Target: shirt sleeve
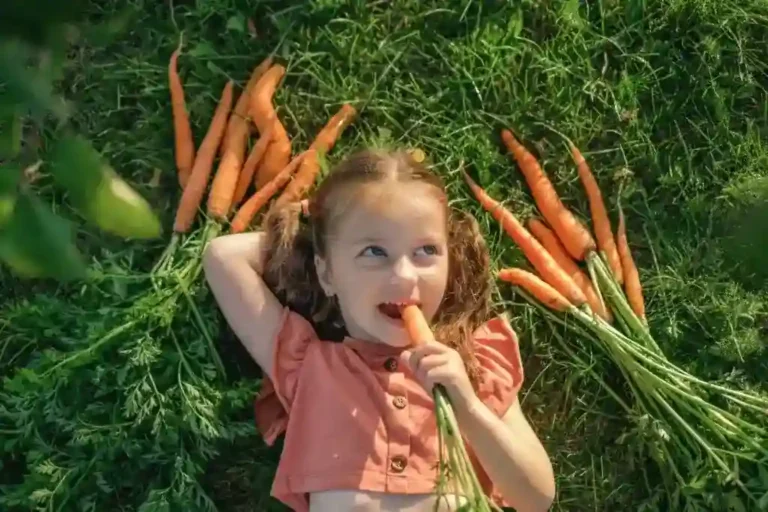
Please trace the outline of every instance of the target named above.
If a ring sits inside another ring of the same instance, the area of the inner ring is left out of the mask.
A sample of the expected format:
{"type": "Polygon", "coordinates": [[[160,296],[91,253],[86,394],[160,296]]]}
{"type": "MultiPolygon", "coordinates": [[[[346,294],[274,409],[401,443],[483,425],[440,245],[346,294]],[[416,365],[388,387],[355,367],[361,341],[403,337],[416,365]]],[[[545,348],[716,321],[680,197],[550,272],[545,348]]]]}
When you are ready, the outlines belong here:
{"type": "Polygon", "coordinates": [[[285,431],[304,361],[310,344],[318,338],[312,326],[305,318],[285,307],[281,324],[274,343],[274,356],[271,369],[272,379],[265,375],[262,380],[261,388],[255,400],[254,407],[256,425],[266,443],[270,445],[285,431]]]}
{"type": "Polygon", "coordinates": [[[475,333],[475,353],[481,369],[481,377],[478,389],[478,397],[500,417],[504,415],[515,400],[524,380],[524,375],[517,337],[508,322],[502,315],[489,321],[475,333]]]}

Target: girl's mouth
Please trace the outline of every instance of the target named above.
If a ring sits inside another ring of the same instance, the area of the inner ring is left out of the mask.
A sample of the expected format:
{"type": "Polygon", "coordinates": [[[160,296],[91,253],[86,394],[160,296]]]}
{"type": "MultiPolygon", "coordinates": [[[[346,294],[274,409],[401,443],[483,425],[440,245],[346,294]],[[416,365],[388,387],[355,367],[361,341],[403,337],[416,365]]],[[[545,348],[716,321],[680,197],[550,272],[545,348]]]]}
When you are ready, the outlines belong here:
{"type": "Polygon", "coordinates": [[[415,304],[420,307],[420,304],[413,302],[388,302],[377,305],[379,312],[391,319],[396,320],[401,320],[401,312],[403,308],[407,305],[411,304],[415,304]]]}

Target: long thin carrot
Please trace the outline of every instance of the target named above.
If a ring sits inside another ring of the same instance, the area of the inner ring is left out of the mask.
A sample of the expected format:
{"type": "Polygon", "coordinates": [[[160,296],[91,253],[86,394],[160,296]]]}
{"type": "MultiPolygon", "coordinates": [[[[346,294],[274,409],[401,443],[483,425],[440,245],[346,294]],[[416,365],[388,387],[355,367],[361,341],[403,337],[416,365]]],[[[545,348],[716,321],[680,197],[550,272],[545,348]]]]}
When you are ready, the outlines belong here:
{"type": "Polygon", "coordinates": [[[180,39],[179,45],[172,54],[169,61],[168,72],[174,131],[174,151],[179,183],[183,188],[186,184],[193,166],[195,157],[195,149],[193,136],[186,107],[183,86],[178,71],[178,58],[180,54],[182,43],[180,39]]]}
{"type": "Polygon", "coordinates": [[[232,106],[233,94],[233,81],[228,81],[223,91],[207,133],[199,149],[187,184],[182,194],[176,214],[174,225],[174,231],[178,233],[184,233],[189,230],[193,222],[206,188],[218,147],[224,134],[228,116],[232,106]]]}
{"type": "Polygon", "coordinates": [[[624,277],[624,286],[628,302],[636,315],[646,322],[645,304],[639,274],[630,250],[626,233],[625,219],[621,208],[619,208],[619,220],[616,239],[624,277]]]}
{"type": "Polygon", "coordinates": [[[507,268],[499,271],[498,276],[501,280],[520,287],[532,294],[537,299],[551,309],[561,312],[565,312],[574,307],[567,299],[554,288],[540,279],[535,275],[522,269],[516,268],[507,268]]]}
{"type": "Polygon", "coordinates": [[[434,335],[420,308],[412,304],[404,307],[401,311],[401,317],[403,321],[410,340],[415,347],[424,343],[435,341],[434,335]]]}
{"type": "Polygon", "coordinates": [[[584,157],[578,148],[569,142],[570,149],[580,177],[588,198],[594,230],[598,248],[605,253],[609,265],[618,283],[623,284],[623,274],[621,262],[617,249],[609,218],[599,186],[584,157]]]}
{"type": "Polygon", "coordinates": [[[254,174],[258,166],[261,162],[272,140],[274,128],[274,124],[269,126],[256,142],[244,164],[240,173],[233,200],[233,205],[239,205],[243,199],[253,179],[254,174]]]}
{"type": "Polygon", "coordinates": [[[491,197],[464,172],[464,177],[475,197],[483,207],[487,211],[497,220],[505,231],[517,244],[534,267],[548,284],[554,287],[572,303],[578,307],[586,302],[586,298],[582,290],[535,238],[522,225],[512,213],[496,200],[491,197]]]}
{"type": "Polygon", "coordinates": [[[296,157],[268,183],[263,187],[255,192],[240,208],[231,223],[231,231],[234,233],[240,233],[246,230],[254,217],[258,212],[280,189],[284,184],[290,180],[292,175],[300,165],[305,154],[304,152],[296,157]]]}
{"type": "Polygon", "coordinates": [[[282,124],[276,118],[272,142],[269,146],[260,166],[258,168],[255,175],[255,185],[257,189],[261,188],[273,178],[288,164],[291,159],[291,142],[282,124]]]}
{"type": "Polygon", "coordinates": [[[612,316],[597,294],[588,276],[576,263],[570,256],[562,245],[553,231],[542,222],[535,218],[528,220],[528,229],[539,241],[555,260],[583,291],[589,305],[592,310],[603,318],[608,321],[612,321],[612,316]]]}
{"type": "Polygon", "coordinates": [[[533,155],[517,141],[510,131],[505,129],[501,133],[502,140],[514,157],[530,188],[535,201],[541,213],[557,234],[570,255],[576,260],[583,261],[587,253],[595,249],[595,242],[587,229],[562,203],[554,187],[533,155]]]}
{"type": "Polygon", "coordinates": [[[353,120],[357,113],[356,109],[351,104],[344,104],[340,109],[326,124],[318,134],[310,147],[315,148],[325,153],[331,150],[339,136],[343,131],[353,120]]]}
{"type": "Polygon", "coordinates": [[[315,182],[320,169],[317,154],[318,149],[311,147],[307,151],[299,168],[293,179],[286,187],[275,203],[282,204],[301,200],[315,182]]]}

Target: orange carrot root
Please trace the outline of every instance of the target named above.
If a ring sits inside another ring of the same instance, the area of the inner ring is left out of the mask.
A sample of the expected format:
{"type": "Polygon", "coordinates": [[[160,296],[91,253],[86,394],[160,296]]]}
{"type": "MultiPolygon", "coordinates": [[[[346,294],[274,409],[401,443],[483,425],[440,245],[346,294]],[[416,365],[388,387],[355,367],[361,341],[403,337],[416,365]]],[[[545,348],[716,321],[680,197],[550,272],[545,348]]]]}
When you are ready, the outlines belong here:
{"type": "Polygon", "coordinates": [[[311,147],[306,153],[300,166],[294,178],[286,187],[283,192],[277,200],[276,204],[283,204],[301,200],[314,184],[316,180],[320,168],[317,156],[317,150],[311,147]]]}
{"type": "Polygon", "coordinates": [[[291,178],[293,174],[302,162],[306,152],[297,156],[269,182],[265,186],[258,190],[242,205],[233,219],[231,225],[231,229],[233,233],[241,233],[247,229],[255,216],[268,202],[291,178]]]}
{"type": "Polygon", "coordinates": [[[344,104],[341,108],[326,124],[316,137],[311,146],[324,153],[326,153],[332,149],[340,135],[344,130],[353,120],[357,113],[356,109],[352,105],[344,104]]]}
{"type": "Polygon", "coordinates": [[[244,164],[239,177],[233,200],[233,205],[239,205],[243,199],[253,179],[254,175],[266,152],[272,140],[274,129],[274,124],[273,122],[256,142],[244,164]]]}
{"type": "Polygon", "coordinates": [[[226,128],[227,119],[232,106],[233,92],[233,84],[230,80],[225,86],[206,135],[198,151],[190,176],[179,203],[174,224],[174,231],[178,233],[184,233],[189,230],[193,222],[200,204],[204,195],[211,172],[216,153],[226,128]]]}
{"type": "Polygon", "coordinates": [[[619,208],[619,222],[617,232],[617,239],[618,251],[621,261],[624,277],[624,286],[628,302],[635,314],[646,323],[645,303],[639,274],[630,250],[626,233],[626,227],[623,212],[619,208]]]}
{"type": "Polygon", "coordinates": [[[597,294],[588,276],[577,264],[570,256],[557,238],[554,232],[549,229],[544,223],[534,218],[529,220],[528,227],[530,231],[539,241],[564,271],[570,276],[583,292],[591,309],[607,321],[612,321],[612,316],[610,312],[604,305],[597,294]]]}
{"type": "Polygon", "coordinates": [[[609,265],[618,283],[623,284],[623,272],[610,221],[599,186],[584,157],[578,148],[571,143],[569,146],[581,180],[588,198],[598,248],[605,253],[609,265]]]}
{"type": "Polygon", "coordinates": [[[222,158],[214,178],[208,198],[207,206],[209,215],[219,220],[225,220],[230,212],[234,199],[239,176],[243,166],[245,152],[247,147],[250,125],[247,118],[250,102],[251,90],[268,69],[271,64],[272,58],[267,58],[254,69],[248,82],[237,102],[228,123],[226,133],[222,143],[222,158]]]}
{"type": "Polygon", "coordinates": [[[195,154],[194,140],[186,107],[183,86],[177,68],[177,63],[181,48],[181,40],[178,47],[172,54],[169,62],[168,73],[174,131],[174,138],[175,160],[179,182],[183,189],[186,184],[194,164],[195,154]]]}
{"type": "Polygon", "coordinates": [[[531,234],[522,225],[512,213],[497,201],[491,197],[464,172],[464,177],[475,197],[483,207],[487,211],[499,222],[504,230],[517,244],[534,267],[547,283],[551,285],[569,300],[573,305],[580,306],[586,302],[586,298],[583,292],[570,276],[560,267],[554,259],[531,234]]]}
{"type": "Polygon", "coordinates": [[[262,187],[278,174],[291,160],[291,143],[285,130],[282,124],[275,117],[273,140],[269,145],[260,165],[255,175],[255,185],[257,190],[262,187]]]}
{"type": "Polygon", "coordinates": [[[524,289],[549,308],[556,311],[565,312],[574,306],[567,299],[554,288],[540,279],[535,275],[522,269],[514,268],[507,268],[499,271],[498,276],[501,280],[520,287],[524,289]]]}
{"type": "Polygon", "coordinates": [[[413,345],[415,346],[434,341],[434,335],[420,308],[415,305],[407,305],[401,311],[401,316],[410,339],[413,345]]]}
{"type": "Polygon", "coordinates": [[[570,255],[578,261],[583,261],[587,253],[595,249],[595,243],[589,232],[584,226],[562,203],[554,187],[533,155],[521,144],[517,140],[510,131],[505,129],[501,133],[502,140],[515,159],[527,182],[537,206],[546,220],[551,225],[570,255]]]}
{"type": "Polygon", "coordinates": [[[274,94],[286,71],[282,65],[272,65],[258,81],[251,92],[249,99],[249,106],[251,118],[260,133],[263,133],[271,122],[271,118],[275,116],[273,101],[274,94]]]}

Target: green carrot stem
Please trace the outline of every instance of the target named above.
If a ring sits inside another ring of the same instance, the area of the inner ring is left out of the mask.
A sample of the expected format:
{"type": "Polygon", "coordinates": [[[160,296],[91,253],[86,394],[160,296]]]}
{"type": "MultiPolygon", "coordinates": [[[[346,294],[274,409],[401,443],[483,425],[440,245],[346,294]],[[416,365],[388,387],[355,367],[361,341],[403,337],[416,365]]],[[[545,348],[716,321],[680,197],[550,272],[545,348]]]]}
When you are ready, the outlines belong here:
{"type": "Polygon", "coordinates": [[[223,364],[210,334],[209,333],[204,321],[188,290],[185,282],[177,276],[175,276],[182,292],[189,305],[198,328],[208,344],[209,349],[220,376],[224,379],[225,371],[223,364]]]}
{"type": "Polygon", "coordinates": [[[598,318],[596,321],[600,323],[600,326],[607,330],[617,337],[633,354],[644,362],[661,370],[698,385],[723,394],[736,403],[762,414],[768,414],[768,400],[756,395],[732,389],[713,383],[705,381],[683,370],[661,355],[652,351],[616,330],[609,324],[598,318]],[[759,405],[755,405],[739,400],[735,397],[752,401],[759,405]]]}
{"type": "Polygon", "coordinates": [[[454,433],[455,439],[455,447],[457,451],[457,455],[456,462],[461,465],[461,469],[464,474],[464,478],[468,479],[469,487],[468,489],[473,497],[482,498],[480,501],[487,504],[484,492],[480,484],[475,471],[470,462],[469,456],[463,441],[455,414],[449,400],[447,393],[441,385],[436,391],[435,396],[438,406],[442,409],[444,414],[454,433]]]}
{"type": "MultiPolygon", "coordinates": [[[[764,436],[768,433],[758,426],[750,424],[713,404],[702,399],[701,397],[684,392],[677,387],[671,384],[640,365],[638,365],[638,371],[645,373],[646,377],[651,379],[657,385],[668,390],[674,395],[679,396],[678,404],[685,408],[698,419],[703,422],[714,428],[716,432],[729,432],[721,426],[716,425],[709,416],[709,414],[716,413],[726,418],[731,417],[745,423],[759,434],[764,436]],[[695,411],[690,404],[693,403],[703,408],[695,411]]],[[[728,433],[740,440],[751,439],[751,436],[733,424],[733,427],[738,429],[738,434],[728,433]]],[[[764,453],[768,456],[768,450],[763,448],[758,448],[764,453]]]]}
{"type": "Polygon", "coordinates": [[[552,332],[558,341],[560,346],[566,353],[570,359],[575,361],[585,368],[590,376],[598,382],[601,386],[624,410],[626,414],[630,415],[632,411],[626,402],[606,383],[604,379],[593,370],[591,366],[584,361],[576,354],[571,349],[560,334],[553,330],[552,332]]]}
{"type": "Polygon", "coordinates": [[[593,283],[596,288],[600,288],[601,283],[604,286],[607,292],[609,299],[613,299],[612,304],[618,315],[620,315],[631,328],[633,333],[638,335],[650,348],[660,353],[661,349],[651,335],[646,325],[638,318],[629,305],[623,292],[610,271],[603,262],[597,253],[592,252],[587,257],[587,262],[588,268],[592,269],[597,278],[597,282],[593,283]]]}
{"type": "MultiPolygon", "coordinates": [[[[700,445],[707,453],[714,462],[726,473],[732,474],[731,468],[719,457],[711,445],[699,436],[697,432],[661,397],[654,393],[657,399],[678,421],[700,445]]],[[[734,481],[741,490],[753,501],[757,502],[756,498],[746,487],[738,476],[734,474],[734,481]]]]}

